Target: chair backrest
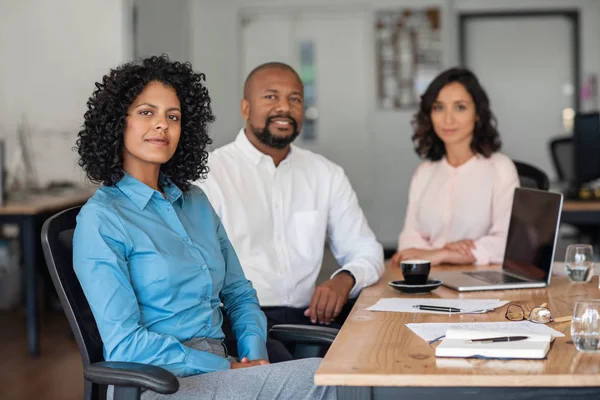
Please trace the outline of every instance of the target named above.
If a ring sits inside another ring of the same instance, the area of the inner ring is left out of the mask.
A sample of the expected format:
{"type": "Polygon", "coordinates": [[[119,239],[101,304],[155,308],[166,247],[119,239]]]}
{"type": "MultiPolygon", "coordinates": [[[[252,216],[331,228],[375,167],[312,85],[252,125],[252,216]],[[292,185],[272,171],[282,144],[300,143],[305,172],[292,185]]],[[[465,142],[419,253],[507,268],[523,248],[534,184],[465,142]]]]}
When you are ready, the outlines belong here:
{"type": "Polygon", "coordinates": [[[573,147],[573,139],[570,135],[566,137],[559,137],[555,138],[550,141],[550,151],[552,160],[559,180],[563,182],[573,182],[575,178],[573,147]]]}
{"type": "MultiPolygon", "coordinates": [[[[61,212],[46,220],[42,229],[42,245],[49,272],[59,297],[63,309],[66,315],[80,352],[84,368],[92,363],[103,361],[103,345],[92,312],[81,288],[79,281],[74,272],[72,258],[72,243],[76,222],[76,217],[82,207],[78,206],[61,212]]],[[[85,381],[85,399],[94,399],[103,398],[105,387],[100,387],[85,381]]]]}
{"type": "Polygon", "coordinates": [[[516,167],[520,181],[521,187],[538,189],[541,190],[549,190],[549,180],[546,174],[541,170],[529,164],[517,161],[513,161],[516,167]]]}

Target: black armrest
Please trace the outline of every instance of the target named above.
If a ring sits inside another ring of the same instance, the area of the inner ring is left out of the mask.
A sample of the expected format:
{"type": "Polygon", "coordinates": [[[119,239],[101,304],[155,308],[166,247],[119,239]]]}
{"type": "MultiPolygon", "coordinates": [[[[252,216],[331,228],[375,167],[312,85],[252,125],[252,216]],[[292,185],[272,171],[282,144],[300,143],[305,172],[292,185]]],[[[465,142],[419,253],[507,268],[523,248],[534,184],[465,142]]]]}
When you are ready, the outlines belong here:
{"type": "Polygon", "coordinates": [[[315,326],[299,325],[274,325],[269,332],[270,338],[284,342],[290,342],[299,344],[330,345],[332,344],[339,330],[332,328],[315,326]]]}
{"type": "Polygon", "coordinates": [[[136,387],[147,389],[157,393],[166,394],[176,393],[179,388],[179,383],[176,377],[170,372],[160,367],[146,364],[125,362],[99,362],[90,365],[84,369],[84,377],[88,380],[97,384],[136,387]]]}

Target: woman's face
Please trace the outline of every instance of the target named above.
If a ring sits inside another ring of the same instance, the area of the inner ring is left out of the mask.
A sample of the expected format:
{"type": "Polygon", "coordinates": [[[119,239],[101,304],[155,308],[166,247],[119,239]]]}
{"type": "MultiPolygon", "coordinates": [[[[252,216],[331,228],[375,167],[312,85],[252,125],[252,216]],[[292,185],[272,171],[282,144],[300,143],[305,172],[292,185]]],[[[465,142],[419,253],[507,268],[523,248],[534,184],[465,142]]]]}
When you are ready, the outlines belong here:
{"type": "Polygon", "coordinates": [[[443,87],[440,91],[436,100],[433,104],[430,116],[435,133],[442,141],[446,147],[450,145],[464,144],[469,147],[472,140],[477,117],[475,105],[471,96],[462,84],[457,82],[453,82],[443,87]]]}
{"type": "Polygon", "coordinates": [[[174,89],[157,81],[151,81],[127,109],[127,119],[124,137],[124,168],[128,171],[131,167],[138,168],[147,165],[159,166],[169,161],[176,151],[181,133],[181,112],[179,99],[174,89]]]}

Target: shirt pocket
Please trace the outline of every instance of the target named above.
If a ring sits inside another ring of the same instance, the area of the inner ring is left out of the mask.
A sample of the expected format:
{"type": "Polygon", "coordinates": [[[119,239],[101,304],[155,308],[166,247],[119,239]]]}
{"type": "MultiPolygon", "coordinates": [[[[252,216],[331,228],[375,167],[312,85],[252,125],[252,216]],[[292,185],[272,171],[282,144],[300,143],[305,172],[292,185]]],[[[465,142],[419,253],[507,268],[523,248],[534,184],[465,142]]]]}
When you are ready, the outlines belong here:
{"type": "Polygon", "coordinates": [[[324,246],[326,227],[326,217],[325,213],[318,210],[296,212],[292,214],[292,245],[296,250],[297,255],[302,259],[309,260],[322,253],[324,246]]]}

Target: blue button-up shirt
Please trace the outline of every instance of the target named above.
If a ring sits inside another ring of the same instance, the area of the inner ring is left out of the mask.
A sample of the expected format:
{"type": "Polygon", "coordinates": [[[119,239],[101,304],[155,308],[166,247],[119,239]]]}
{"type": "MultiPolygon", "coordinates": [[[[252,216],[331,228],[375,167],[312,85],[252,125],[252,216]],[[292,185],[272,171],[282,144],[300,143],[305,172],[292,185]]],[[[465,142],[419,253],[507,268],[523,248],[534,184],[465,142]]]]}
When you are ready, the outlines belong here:
{"type": "Polygon", "coordinates": [[[233,248],[219,219],[202,190],[192,185],[185,194],[175,185],[164,184],[165,197],[126,173],[116,185],[100,187],[79,213],[73,241],[73,256],[74,268],[93,313],[104,344],[104,356],[107,361],[126,361],[160,365],[180,377],[230,368],[230,364],[224,357],[187,347],[181,343],[194,338],[223,339],[221,301],[231,320],[238,341],[239,356],[251,359],[266,359],[266,319],[259,306],[255,290],[245,276],[233,248]]]}

